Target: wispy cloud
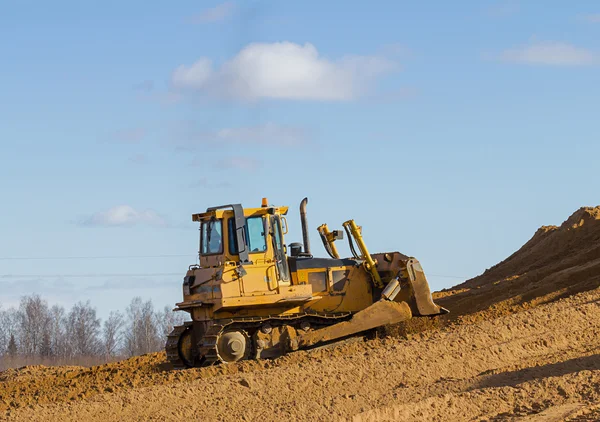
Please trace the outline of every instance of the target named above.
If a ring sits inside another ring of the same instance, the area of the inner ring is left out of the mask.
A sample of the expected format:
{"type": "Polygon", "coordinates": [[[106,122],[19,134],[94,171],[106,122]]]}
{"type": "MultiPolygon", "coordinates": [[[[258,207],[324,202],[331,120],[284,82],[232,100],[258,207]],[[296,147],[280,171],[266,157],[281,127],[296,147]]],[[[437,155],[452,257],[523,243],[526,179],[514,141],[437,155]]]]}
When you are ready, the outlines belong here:
{"type": "Polygon", "coordinates": [[[61,277],[36,276],[30,277],[25,277],[6,275],[1,277],[2,287],[2,304],[4,309],[12,307],[17,308],[21,298],[34,292],[39,294],[52,305],[57,304],[63,306],[68,306],[76,301],[81,290],[81,283],[75,283],[61,277]]]}
{"type": "Polygon", "coordinates": [[[159,279],[150,278],[146,279],[138,277],[132,278],[131,277],[127,278],[121,277],[117,279],[108,280],[101,284],[95,284],[85,288],[86,291],[107,291],[130,290],[139,290],[139,286],[143,283],[144,290],[151,289],[160,289],[174,285],[173,280],[174,276],[169,277],[171,278],[159,279]]]}
{"type": "Polygon", "coordinates": [[[230,169],[241,170],[249,172],[255,171],[262,166],[261,162],[255,158],[242,156],[230,156],[232,157],[227,157],[216,162],[213,166],[217,169],[230,169]]]}
{"type": "Polygon", "coordinates": [[[218,67],[214,66],[212,60],[206,57],[202,57],[192,64],[179,66],[172,74],[171,83],[176,92],[242,100],[256,100],[265,98],[299,100],[344,101],[355,99],[368,91],[370,85],[383,75],[398,69],[398,65],[384,56],[347,56],[337,60],[331,60],[320,56],[315,46],[309,43],[302,45],[289,42],[277,43],[252,43],[245,47],[235,56],[218,67]]]}
{"type": "Polygon", "coordinates": [[[167,226],[166,220],[156,212],[152,210],[137,210],[128,205],[118,205],[107,210],[97,212],[81,220],[80,225],[91,227],[114,227],[133,226],[139,224],[143,224],[157,226],[167,226]]]}
{"type": "Polygon", "coordinates": [[[583,15],[582,18],[584,20],[591,23],[600,23],[600,13],[595,13],[597,14],[593,14],[583,15]]]}
{"type": "Polygon", "coordinates": [[[193,17],[189,20],[193,23],[198,24],[215,22],[222,21],[231,16],[235,12],[236,8],[235,3],[231,1],[227,1],[216,6],[215,7],[206,9],[196,16],[193,17]]]}
{"type": "Polygon", "coordinates": [[[191,124],[186,122],[178,124],[172,135],[172,144],[178,149],[193,150],[211,145],[221,145],[225,144],[234,145],[290,147],[300,146],[308,143],[308,135],[306,129],[300,127],[280,125],[273,123],[268,123],[261,125],[224,128],[213,130],[202,130],[195,127],[191,124]]]}
{"type": "Polygon", "coordinates": [[[117,141],[125,143],[138,143],[144,138],[146,133],[145,129],[141,128],[130,128],[126,129],[120,130],[114,133],[114,137],[117,141]]]}
{"type": "Polygon", "coordinates": [[[594,64],[598,58],[596,54],[590,50],[572,45],[564,42],[548,42],[532,42],[523,46],[506,50],[500,54],[499,59],[505,62],[534,65],[563,66],[582,66],[594,64]]]}

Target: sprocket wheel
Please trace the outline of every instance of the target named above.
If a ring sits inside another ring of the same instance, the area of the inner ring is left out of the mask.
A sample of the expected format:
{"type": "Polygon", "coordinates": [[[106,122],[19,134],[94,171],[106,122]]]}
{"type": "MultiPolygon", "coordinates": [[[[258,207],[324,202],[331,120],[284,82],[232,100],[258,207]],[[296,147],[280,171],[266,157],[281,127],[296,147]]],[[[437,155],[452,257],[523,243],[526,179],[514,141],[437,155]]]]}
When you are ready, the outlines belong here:
{"type": "Polygon", "coordinates": [[[188,367],[192,367],[197,366],[198,362],[198,358],[195,349],[194,351],[193,336],[193,331],[192,327],[188,327],[181,335],[179,339],[178,346],[178,353],[180,358],[184,364],[188,367]]]}

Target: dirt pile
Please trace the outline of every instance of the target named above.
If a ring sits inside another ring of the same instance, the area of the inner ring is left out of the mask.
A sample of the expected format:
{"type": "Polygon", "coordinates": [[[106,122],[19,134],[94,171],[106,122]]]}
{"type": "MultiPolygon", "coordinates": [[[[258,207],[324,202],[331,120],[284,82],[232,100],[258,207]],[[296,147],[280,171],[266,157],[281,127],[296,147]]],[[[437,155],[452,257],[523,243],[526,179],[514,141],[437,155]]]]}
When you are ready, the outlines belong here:
{"type": "Polygon", "coordinates": [[[154,353],[122,361],[93,367],[61,366],[52,367],[42,366],[28,366],[17,369],[10,369],[0,373],[0,413],[8,410],[45,403],[68,402],[86,399],[102,393],[111,393],[150,386],[187,382],[197,379],[236,373],[241,371],[256,370],[267,366],[271,363],[250,361],[237,365],[225,365],[185,371],[173,371],[164,353],[154,353]]]}
{"type": "Polygon", "coordinates": [[[486,271],[481,275],[449,289],[433,294],[436,302],[450,309],[453,314],[448,317],[453,318],[484,311],[486,318],[503,315],[551,301],[600,286],[600,207],[583,207],[570,216],[561,226],[542,226],[530,240],[511,256],[486,271]]]}
{"type": "Polygon", "coordinates": [[[100,393],[88,398],[50,403],[10,410],[5,416],[15,421],[38,421],[187,420],[349,420],[355,421],[410,420],[424,421],[503,420],[546,412],[565,415],[591,413],[600,401],[600,289],[493,320],[455,326],[446,330],[424,332],[408,340],[390,338],[350,344],[337,348],[295,353],[271,362],[270,366],[226,365],[238,369],[230,373],[215,373],[183,382],[100,393]]]}

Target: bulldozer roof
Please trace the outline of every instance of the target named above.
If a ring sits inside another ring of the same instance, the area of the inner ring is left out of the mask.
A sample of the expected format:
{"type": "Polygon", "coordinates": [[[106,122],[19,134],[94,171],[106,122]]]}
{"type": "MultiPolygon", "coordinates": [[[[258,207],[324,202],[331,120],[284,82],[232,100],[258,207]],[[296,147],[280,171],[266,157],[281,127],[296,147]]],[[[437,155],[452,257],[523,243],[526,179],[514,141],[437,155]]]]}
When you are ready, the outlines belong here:
{"type": "MultiPolygon", "coordinates": [[[[273,214],[286,215],[288,211],[289,207],[287,206],[276,206],[278,207],[268,206],[270,207],[250,208],[244,208],[244,216],[246,217],[264,215],[269,214],[273,214]]],[[[203,213],[192,214],[192,221],[196,222],[213,218],[221,218],[234,215],[231,209],[210,209],[203,213]]]]}

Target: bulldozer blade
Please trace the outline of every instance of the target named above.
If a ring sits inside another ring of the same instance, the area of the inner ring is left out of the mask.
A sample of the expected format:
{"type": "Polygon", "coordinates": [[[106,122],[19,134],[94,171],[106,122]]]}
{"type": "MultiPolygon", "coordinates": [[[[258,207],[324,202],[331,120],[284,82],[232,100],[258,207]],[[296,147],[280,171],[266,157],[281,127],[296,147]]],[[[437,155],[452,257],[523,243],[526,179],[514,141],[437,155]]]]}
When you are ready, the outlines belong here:
{"type": "Polygon", "coordinates": [[[433,301],[429,285],[422,268],[418,260],[411,258],[407,263],[407,271],[412,288],[414,301],[413,306],[413,313],[420,316],[431,316],[449,313],[448,310],[437,305],[433,301]]]}
{"type": "Polygon", "coordinates": [[[377,302],[361,311],[353,315],[352,319],[327,327],[314,331],[299,335],[291,341],[290,345],[292,350],[297,350],[310,347],[320,343],[324,343],[364,332],[385,325],[398,323],[412,318],[412,314],[409,305],[405,302],[398,302],[383,300],[377,302]]]}

